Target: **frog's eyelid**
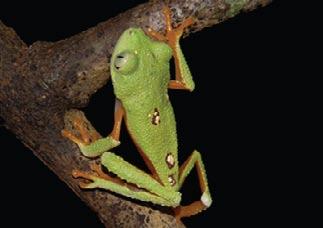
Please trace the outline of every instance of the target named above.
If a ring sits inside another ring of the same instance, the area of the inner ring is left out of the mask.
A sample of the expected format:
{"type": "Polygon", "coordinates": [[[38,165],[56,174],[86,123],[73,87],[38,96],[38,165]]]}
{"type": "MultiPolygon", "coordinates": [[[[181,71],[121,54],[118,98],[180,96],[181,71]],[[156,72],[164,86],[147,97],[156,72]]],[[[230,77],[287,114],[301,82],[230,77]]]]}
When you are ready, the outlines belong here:
{"type": "Polygon", "coordinates": [[[114,63],[114,68],[119,72],[122,74],[127,74],[135,69],[137,65],[138,59],[138,58],[134,53],[133,51],[129,51],[125,50],[125,51],[119,53],[115,56],[114,63]]]}

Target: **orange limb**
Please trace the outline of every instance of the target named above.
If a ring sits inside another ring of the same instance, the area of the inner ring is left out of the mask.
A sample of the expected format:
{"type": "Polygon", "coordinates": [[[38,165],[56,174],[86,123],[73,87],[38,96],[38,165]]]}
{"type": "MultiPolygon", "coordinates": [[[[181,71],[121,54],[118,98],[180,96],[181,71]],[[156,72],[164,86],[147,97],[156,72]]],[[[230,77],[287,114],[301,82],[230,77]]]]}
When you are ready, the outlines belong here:
{"type": "Polygon", "coordinates": [[[196,201],[187,206],[179,206],[174,209],[175,217],[177,221],[180,221],[181,218],[186,217],[187,217],[198,214],[199,213],[203,210],[207,208],[201,201],[196,201]]]}
{"type": "Polygon", "coordinates": [[[210,196],[208,187],[206,175],[203,163],[201,157],[200,153],[196,151],[194,151],[190,157],[186,160],[179,170],[179,188],[181,187],[185,179],[195,165],[197,172],[199,181],[199,185],[202,193],[203,193],[201,199],[194,202],[189,205],[185,206],[178,206],[178,207],[174,209],[176,219],[179,220],[183,217],[188,217],[199,213],[210,206],[212,202],[211,196],[210,196]]]}
{"type": "Polygon", "coordinates": [[[165,18],[166,28],[166,35],[163,35],[155,31],[150,28],[148,30],[148,35],[149,35],[155,39],[159,40],[157,41],[167,42],[171,49],[172,47],[175,64],[175,80],[171,80],[169,83],[169,88],[172,89],[177,89],[192,90],[186,85],[185,84],[183,78],[183,73],[180,66],[181,65],[179,57],[183,54],[179,52],[179,40],[183,33],[184,29],[193,24],[195,20],[191,17],[190,17],[184,20],[178,27],[174,28],[172,27],[171,22],[171,12],[170,8],[165,6],[163,9],[163,13],[165,18]]]}
{"type": "Polygon", "coordinates": [[[168,83],[168,88],[171,89],[177,89],[186,90],[190,90],[180,81],[174,80],[170,80],[169,85],[168,83]]]}
{"type": "Polygon", "coordinates": [[[79,133],[80,134],[80,138],[75,136],[72,132],[65,129],[62,130],[62,135],[67,138],[79,145],[87,145],[94,141],[102,137],[95,131],[90,131],[85,125],[87,124],[79,117],[75,117],[75,118],[73,121],[73,125],[79,133]]]}
{"type": "Polygon", "coordinates": [[[83,145],[84,143],[84,141],[75,136],[73,133],[65,129],[63,129],[61,133],[62,133],[63,136],[74,142],[74,143],[83,145]]]}
{"type": "MultiPolygon", "coordinates": [[[[101,166],[95,163],[95,162],[90,164],[90,169],[91,167],[92,172],[87,172],[79,170],[73,170],[72,175],[75,178],[82,178],[88,181],[94,181],[99,178],[106,180],[122,185],[124,185],[124,183],[121,179],[117,178],[114,178],[103,172],[101,166]]],[[[89,188],[89,187],[91,184],[92,183],[79,182],[79,186],[82,188],[89,188]]]]}
{"type": "Polygon", "coordinates": [[[124,109],[121,104],[120,101],[116,100],[115,107],[114,122],[114,126],[112,132],[110,134],[111,137],[117,141],[119,141],[120,136],[121,126],[124,114],[124,109]]]}
{"type": "Polygon", "coordinates": [[[124,181],[118,177],[112,177],[107,174],[102,170],[102,166],[94,162],[90,164],[90,168],[93,172],[88,172],[77,170],[73,170],[72,175],[75,178],[82,178],[86,180],[87,181],[92,181],[89,183],[83,182],[79,182],[79,186],[84,189],[89,188],[94,188],[92,187],[91,186],[91,182],[95,182],[98,178],[106,180],[117,184],[121,186],[125,186],[133,191],[147,191],[138,187],[134,184],[131,184],[124,181]]]}

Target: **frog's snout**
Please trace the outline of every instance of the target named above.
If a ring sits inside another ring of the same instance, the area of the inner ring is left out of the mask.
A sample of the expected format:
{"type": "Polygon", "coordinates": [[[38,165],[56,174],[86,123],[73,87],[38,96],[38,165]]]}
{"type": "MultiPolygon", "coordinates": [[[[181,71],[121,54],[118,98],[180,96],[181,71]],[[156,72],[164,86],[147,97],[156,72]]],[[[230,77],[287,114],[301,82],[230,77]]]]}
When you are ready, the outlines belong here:
{"type": "Polygon", "coordinates": [[[134,36],[138,35],[138,29],[136,28],[130,28],[129,30],[128,28],[127,34],[130,36],[134,36]]]}
{"type": "Polygon", "coordinates": [[[131,37],[136,37],[144,35],[144,31],[143,33],[142,29],[138,28],[129,28],[126,32],[127,35],[131,37]]]}
{"type": "Polygon", "coordinates": [[[131,36],[135,35],[137,32],[136,30],[138,30],[134,28],[130,28],[128,31],[128,34],[131,36]]]}

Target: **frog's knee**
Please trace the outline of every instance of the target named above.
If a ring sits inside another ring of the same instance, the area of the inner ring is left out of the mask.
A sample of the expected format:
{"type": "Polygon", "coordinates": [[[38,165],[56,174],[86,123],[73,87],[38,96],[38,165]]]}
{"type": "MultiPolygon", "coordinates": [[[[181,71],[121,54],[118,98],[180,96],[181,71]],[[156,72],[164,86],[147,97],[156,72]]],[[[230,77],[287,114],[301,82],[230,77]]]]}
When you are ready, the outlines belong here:
{"type": "Polygon", "coordinates": [[[173,207],[175,207],[179,206],[181,202],[181,197],[182,199],[181,194],[180,192],[178,195],[177,193],[175,197],[174,198],[173,203],[173,207]]]}
{"type": "Polygon", "coordinates": [[[201,197],[201,201],[206,207],[210,207],[212,203],[212,199],[209,193],[210,192],[204,192],[201,197]]]}
{"type": "Polygon", "coordinates": [[[116,155],[114,153],[110,152],[104,152],[101,157],[101,162],[105,165],[109,166],[116,158],[116,155]]]}
{"type": "Polygon", "coordinates": [[[197,157],[195,158],[201,159],[201,155],[199,151],[195,150],[194,150],[192,154],[193,157],[197,157]]]}

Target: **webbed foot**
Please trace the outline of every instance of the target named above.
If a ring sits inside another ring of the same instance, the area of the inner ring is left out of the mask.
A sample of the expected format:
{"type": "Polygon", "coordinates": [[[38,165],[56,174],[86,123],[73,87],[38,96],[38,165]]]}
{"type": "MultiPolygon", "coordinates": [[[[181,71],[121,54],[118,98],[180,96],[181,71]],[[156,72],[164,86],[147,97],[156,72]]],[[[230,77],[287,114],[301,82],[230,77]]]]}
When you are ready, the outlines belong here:
{"type": "Polygon", "coordinates": [[[150,28],[148,30],[148,35],[152,37],[157,40],[167,42],[174,50],[177,41],[179,40],[183,33],[184,29],[193,24],[195,20],[191,17],[190,17],[184,20],[180,25],[175,28],[172,27],[171,11],[169,7],[165,6],[163,9],[163,13],[165,17],[166,29],[166,34],[164,35],[150,28]]]}
{"type": "Polygon", "coordinates": [[[121,179],[112,177],[107,174],[102,170],[102,166],[96,163],[97,162],[92,162],[91,164],[90,162],[90,167],[91,171],[87,172],[79,170],[73,170],[72,175],[75,178],[81,178],[85,180],[87,182],[79,182],[79,186],[84,189],[89,189],[99,187],[97,183],[103,180],[105,180],[113,182],[121,185],[125,185],[125,184],[121,179]]]}
{"type": "Polygon", "coordinates": [[[62,133],[63,136],[69,139],[75,143],[78,144],[79,147],[83,147],[97,140],[102,137],[97,133],[98,132],[92,130],[92,131],[88,128],[86,122],[84,121],[79,117],[75,117],[73,120],[72,124],[75,129],[79,135],[79,136],[76,135],[70,131],[66,129],[63,129],[61,133],[62,133]]]}
{"type": "Polygon", "coordinates": [[[62,135],[67,138],[69,139],[78,145],[83,155],[87,157],[96,157],[109,150],[119,145],[121,143],[120,142],[109,136],[105,138],[102,138],[99,134],[99,133],[94,130],[89,128],[86,122],[84,121],[79,117],[75,117],[73,120],[72,124],[79,136],[76,135],[70,131],[65,129],[62,130],[62,135]]]}
{"type": "Polygon", "coordinates": [[[194,90],[195,85],[193,80],[188,66],[179,44],[179,40],[183,33],[184,29],[193,24],[195,20],[191,17],[190,17],[182,21],[180,25],[175,28],[172,27],[171,22],[171,11],[169,7],[164,7],[163,12],[165,17],[166,29],[166,34],[164,35],[157,32],[151,29],[148,29],[148,35],[160,41],[165,42],[169,45],[172,50],[175,63],[175,80],[170,80],[169,85],[169,89],[182,89],[192,91],[194,90]]]}
{"type": "Polygon", "coordinates": [[[72,175],[75,178],[81,178],[86,180],[86,182],[80,181],[79,184],[80,188],[87,189],[92,188],[96,188],[95,182],[96,184],[96,179],[99,177],[94,173],[88,172],[77,170],[73,170],[72,175]]]}

